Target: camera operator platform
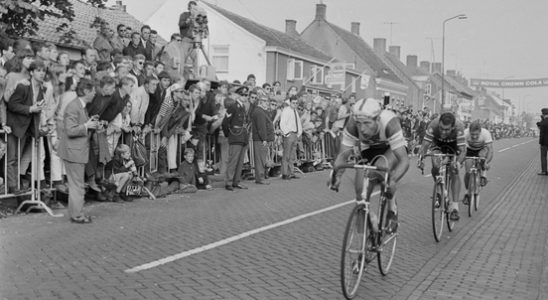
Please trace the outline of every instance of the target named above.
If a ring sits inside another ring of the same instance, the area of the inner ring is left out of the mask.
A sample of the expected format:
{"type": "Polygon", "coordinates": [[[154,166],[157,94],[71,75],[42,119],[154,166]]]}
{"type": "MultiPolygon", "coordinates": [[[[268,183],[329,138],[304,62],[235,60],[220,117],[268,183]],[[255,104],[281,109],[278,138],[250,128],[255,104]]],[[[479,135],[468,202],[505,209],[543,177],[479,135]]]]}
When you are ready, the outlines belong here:
{"type": "Polygon", "coordinates": [[[181,49],[182,57],[181,64],[184,69],[182,70],[183,76],[187,79],[197,79],[199,73],[198,66],[198,52],[200,51],[203,55],[207,63],[207,68],[203,74],[199,74],[204,77],[209,77],[212,69],[210,60],[203,48],[202,40],[206,38],[209,33],[207,16],[205,10],[197,6],[196,1],[190,1],[188,4],[188,11],[181,14],[179,21],[180,32],[182,40],[181,49]],[[187,64],[189,56],[192,60],[191,64],[187,64]],[[186,71],[189,69],[191,70],[191,75],[186,71]],[[189,74],[194,78],[189,78],[189,74]]]}

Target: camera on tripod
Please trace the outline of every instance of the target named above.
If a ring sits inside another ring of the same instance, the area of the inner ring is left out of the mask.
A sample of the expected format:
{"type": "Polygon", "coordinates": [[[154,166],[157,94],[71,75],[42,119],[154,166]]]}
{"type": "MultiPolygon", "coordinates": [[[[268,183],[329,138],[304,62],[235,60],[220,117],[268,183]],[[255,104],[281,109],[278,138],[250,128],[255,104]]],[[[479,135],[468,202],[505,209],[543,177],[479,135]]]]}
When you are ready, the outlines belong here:
{"type": "Polygon", "coordinates": [[[207,38],[209,33],[207,13],[204,9],[199,7],[195,7],[196,12],[191,15],[191,24],[193,41],[195,45],[201,43],[202,39],[207,38]]]}

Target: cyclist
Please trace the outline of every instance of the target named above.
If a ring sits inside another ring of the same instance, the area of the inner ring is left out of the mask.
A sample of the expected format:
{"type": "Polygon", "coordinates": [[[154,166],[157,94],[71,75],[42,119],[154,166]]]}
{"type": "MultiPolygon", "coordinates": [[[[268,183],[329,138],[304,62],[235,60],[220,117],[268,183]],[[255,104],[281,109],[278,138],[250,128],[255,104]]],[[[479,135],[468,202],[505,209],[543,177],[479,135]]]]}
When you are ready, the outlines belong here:
{"type": "MultiPolygon", "coordinates": [[[[396,202],[394,196],[396,183],[402,178],[409,168],[409,160],[406,147],[406,142],[398,118],[392,111],[383,109],[379,100],[371,98],[357,100],[352,109],[352,116],[348,121],[343,132],[340,149],[333,168],[345,164],[357,148],[362,158],[371,161],[376,155],[384,155],[388,160],[379,159],[375,161],[375,165],[388,167],[390,171],[390,182],[388,182],[387,193],[389,210],[387,214],[388,227],[391,232],[395,232],[398,226],[396,202]]],[[[363,175],[364,170],[357,169],[355,179],[356,201],[363,201],[362,193],[364,188],[363,175]]],[[[332,172],[330,180],[330,188],[337,191],[340,184],[344,168],[336,172],[332,172]]]]}
{"type": "MultiPolygon", "coordinates": [[[[470,125],[464,132],[466,143],[466,156],[471,157],[481,157],[486,159],[480,165],[481,170],[480,177],[480,185],[484,187],[487,183],[486,172],[489,168],[489,164],[493,158],[494,153],[492,145],[493,140],[490,132],[486,129],[481,127],[480,121],[473,121],[470,125]]],[[[468,182],[470,174],[470,169],[472,166],[472,160],[465,160],[465,169],[466,171],[464,179],[465,186],[468,190],[468,182]]]]}
{"type": "MultiPolygon", "coordinates": [[[[424,156],[428,150],[433,153],[455,154],[459,155],[450,168],[452,198],[449,219],[456,222],[460,219],[459,214],[458,201],[461,187],[461,183],[458,171],[465,157],[465,146],[464,127],[462,122],[456,119],[453,113],[449,112],[445,112],[431,122],[429,125],[424,138],[421,150],[421,154],[418,165],[421,170],[424,166],[424,156]]],[[[439,175],[440,159],[432,157],[432,177],[435,181],[437,176],[439,175]]]]}

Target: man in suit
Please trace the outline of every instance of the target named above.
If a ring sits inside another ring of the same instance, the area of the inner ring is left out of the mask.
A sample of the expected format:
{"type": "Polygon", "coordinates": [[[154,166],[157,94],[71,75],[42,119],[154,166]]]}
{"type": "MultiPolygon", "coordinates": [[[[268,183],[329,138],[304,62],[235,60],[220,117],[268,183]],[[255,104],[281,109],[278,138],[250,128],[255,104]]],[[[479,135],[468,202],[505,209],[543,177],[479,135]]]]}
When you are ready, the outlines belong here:
{"type": "Polygon", "coordinates": [[[541,171],[538,175],[548,176],[547,164],[548,146],[548,108],[544,108],[541,110],[542,116],[542,121],[537,124],[539,128],[540,132],[539,139],[541,159],[541,171]]]}
{"type": "Polygon", "coordinates": [[[6,125],[12,129],[12,133],[8,135],[7,146],[7,156],[8,170],[7,174],[8,192],[13,193],[19,191],[17,184],[17,175],[18,177],[17,167],[18,159],[22,154],[26,144],[30,141],[29,137],[39,138],[40,115],[44,101],[44,90],[43,85],[46,69],[45,64],[41,61],[36,61],[31,63],[28,69],[31,78],[29,82],[22,82],[17,85],[7,104],[6,125]],[[20,142],[20,146],[18,149],[18,138],[20,142]]]}
{"type": "Polygon", "coordinates": [[[85,108],[87,104],[91,102],[95,95],[95,88],[93,82],[87,79],[81,79],[76,90],[78,98],[69,103],[65,110],[64,116],[63,127],[61,131],[58,152],[59,157],[63,159],[68,180],[69,200],[68,210],[72,222],[84,224],[91,223],[91,218],[83,214],[85,188],[85,166],[88,161],[90,148],[88,131],[98,128],[98,116],[89,117],[85,108]]]}
{"type": "Polygon", "coordinates": [[[269,143],[274,141],[274,130],[272,121],[266,111],[269,105],[269,98],[265,95],[259,96],[258,104],[253,111],[251,116],[252,124],[253,148],[254,156],[255,178],[255,182],[258,184],[269,184],[269,182],[265,180],[265,172],[267,149],[269,143]]]}
{"type": "Polygon", "coordinates": [[[241,189],[247,189],[247,187],[240,184],[242,170],[244,158],[248,147],[249,138],[248,131],[249,133],[248,115],[243,102],[243,98],[248,97],[248,88],[244,86],[235,91],[237,95],[235,103],[227,107],[227,115],[223,121],[223,132],[228,138],[229,147],[228,164],[225,176],[225,189],[232,191],[234,188],[241,189]]]}

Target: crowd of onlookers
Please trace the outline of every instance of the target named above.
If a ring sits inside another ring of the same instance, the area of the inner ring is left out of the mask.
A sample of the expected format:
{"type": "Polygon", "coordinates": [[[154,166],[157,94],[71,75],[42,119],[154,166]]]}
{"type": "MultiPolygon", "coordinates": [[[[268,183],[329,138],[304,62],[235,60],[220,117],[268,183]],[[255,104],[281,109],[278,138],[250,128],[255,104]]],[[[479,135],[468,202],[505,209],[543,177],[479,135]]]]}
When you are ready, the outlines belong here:
{"type": "MultiPolygon", "coordinates": [[[[356,100],[355,95],[326,97],[294,86],[283,88],[280,82],[266,83],[259,86],[253,73],[241,82],[213,81],[196,77],[196,34],[193,24],[197,6],[191,0],[188,12],[183,13],[179,21],[180,33],[174,33],[167,45],[157,45],[157,32],[146,25],[136,31],[120,23],[115,32],[104,25],[92,46],[82,50],[81,59],[71,60],[69,53],[59,52],[54,44],[7,38],[0,39],[0,120],[7,143],[0,143],[0,152],[4,154],[8,172],[0,171],[5,179],[3,193],[16,194],[28,192],[32,174],[39,187],[49,186],[61,192],[72,194],[83,189],[73,177],[82,175],[89,192],[96,194],[98,200],[131,201],[129,190],[145,191],[150,194],[162,194],[160,182],[168,182],[171,192],[194,192],[198,189],[212,190],[209,175],[220,173],[226,190],[247,189],[241,182],[242,174],[247,174],[258,184],[269,184],[268,178],[281,175],[282,180],[297,179],[299,171],[307,172],[322,169],[336,155],[342,132],[356,100]],[[35,169],[32,173],[29,168],[34,160],[35,169]],[[107,188],[112,192],[110,197],[105,196],[107,188]]],[[[404,134],[410,142],[410,149],[421,143],[429,121],[436,116],[427,110],[398,109],[404,134]]],[[[509,125],[485,122],[485,126],[493,132],[495,138],[521,134],[520,128],[509,125]]],[[[72,221],[87,222],[76,207],[72,221]]]]}

